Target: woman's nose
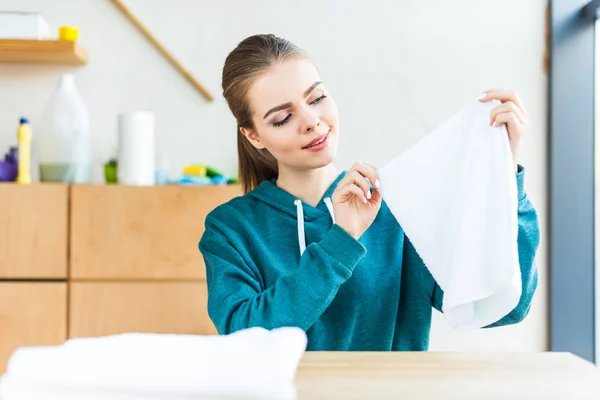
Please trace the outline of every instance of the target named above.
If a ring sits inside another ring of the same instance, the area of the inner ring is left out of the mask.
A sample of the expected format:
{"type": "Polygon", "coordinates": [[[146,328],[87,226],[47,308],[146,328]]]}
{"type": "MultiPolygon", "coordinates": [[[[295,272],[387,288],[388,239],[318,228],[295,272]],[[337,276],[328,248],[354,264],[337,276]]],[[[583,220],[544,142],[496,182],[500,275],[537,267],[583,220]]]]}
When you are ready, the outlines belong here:
{"type": "Polygon", "coordinates": [[[304,113],[304,131],[305,133],[309,133],[313,131],[321,124],[319,116],[315,113],[310,111],[308,111],[304,113]]]}

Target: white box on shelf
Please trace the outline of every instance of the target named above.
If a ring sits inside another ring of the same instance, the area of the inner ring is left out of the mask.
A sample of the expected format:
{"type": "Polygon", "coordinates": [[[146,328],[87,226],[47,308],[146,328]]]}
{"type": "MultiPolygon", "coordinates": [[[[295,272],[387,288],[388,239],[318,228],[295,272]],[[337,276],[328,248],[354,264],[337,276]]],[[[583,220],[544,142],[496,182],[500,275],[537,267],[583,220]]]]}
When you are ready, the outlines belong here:
{"type": "Polygon", "coordinates": [[[47,22],[38,12],[26,12],[0,11],[0,39],[26,39],[39,40],[50,39],[50,30],[47,22]]]}

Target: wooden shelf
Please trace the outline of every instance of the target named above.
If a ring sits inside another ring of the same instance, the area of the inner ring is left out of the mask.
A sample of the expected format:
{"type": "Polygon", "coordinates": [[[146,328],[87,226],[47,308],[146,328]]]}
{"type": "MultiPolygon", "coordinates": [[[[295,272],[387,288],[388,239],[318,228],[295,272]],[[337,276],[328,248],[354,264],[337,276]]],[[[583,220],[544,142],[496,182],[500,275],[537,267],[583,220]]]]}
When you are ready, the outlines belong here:
{"type": "Polygon", "coordinates": [[[45,63],[75,65],[83,65],[87,63],[87,52],[75,42],[62,41],[56,40],[26,40],[0,39],[0,62],[5,63],[45,63]]]}

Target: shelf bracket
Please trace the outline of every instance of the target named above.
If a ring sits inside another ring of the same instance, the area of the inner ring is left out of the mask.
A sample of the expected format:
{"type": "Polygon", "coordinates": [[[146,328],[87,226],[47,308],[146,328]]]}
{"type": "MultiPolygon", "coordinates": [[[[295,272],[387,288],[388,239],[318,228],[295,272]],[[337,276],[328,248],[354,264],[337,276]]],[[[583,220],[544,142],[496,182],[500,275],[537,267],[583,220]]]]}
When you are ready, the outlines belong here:
{"type": "Polygon", "coordinates": [[[184,66],[178,61],[168,49],[158,41],[155,37],[131,12],[123,3],[121,0],[111,0],[118,8],[142,33],[167,59],[186,79],[190,83],[209,101],[213,101],[214,97],[184,66]]]}

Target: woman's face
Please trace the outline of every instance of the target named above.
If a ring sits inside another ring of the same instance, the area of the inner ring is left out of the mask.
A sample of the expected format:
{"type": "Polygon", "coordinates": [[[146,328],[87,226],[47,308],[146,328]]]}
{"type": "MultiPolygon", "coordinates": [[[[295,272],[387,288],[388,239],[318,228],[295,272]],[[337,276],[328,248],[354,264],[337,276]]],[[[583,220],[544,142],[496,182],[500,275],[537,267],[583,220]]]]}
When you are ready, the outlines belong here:
{"type": "Polygon", "coordinates": [[[337,151],[338,139],[338,113],[336,105],[320,81],[319,73],[313,63],[307,59],[297,59],[275,64],[255,81],[248,92],[248,98],[253,115],[254,131],[242,128],[242,132],[256,148],[262,149],[266,148],[277,160],[280,168],[285,167],[298,170],[319,168],[332,163],[337,151]]]}

